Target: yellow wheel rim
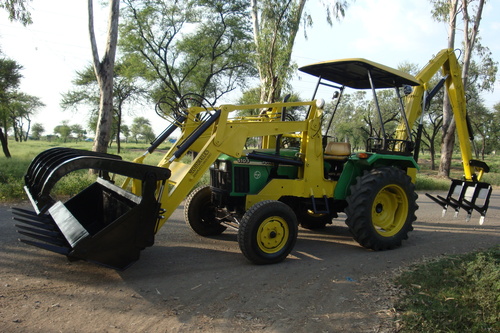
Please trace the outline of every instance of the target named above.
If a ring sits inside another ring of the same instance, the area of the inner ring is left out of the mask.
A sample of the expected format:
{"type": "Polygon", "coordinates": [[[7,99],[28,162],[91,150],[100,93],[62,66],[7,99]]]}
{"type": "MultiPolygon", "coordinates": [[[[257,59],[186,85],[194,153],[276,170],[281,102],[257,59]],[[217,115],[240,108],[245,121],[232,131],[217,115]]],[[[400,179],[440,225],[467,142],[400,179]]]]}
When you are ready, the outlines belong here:
{"type": "Polygon", "coordinates": [[[290,234],[288,225],[284,219],[278,216],[274,216],[266,219],[262,222],[258,230],[257,235],[257,243],[260,250],[264,252],[269,254],[278,252],[283,249],[286,244],[290,234]]]}
{"type": "Polygon", "coordinates": [[[409,208],[408,198],[403,188],[395,184],[391,184],[384,187],[376,196],[372,206],[372,218],[373,224],[377,233],[385,237],[391,237],[398,233],[403,227],[407,219],[409,208]]]}

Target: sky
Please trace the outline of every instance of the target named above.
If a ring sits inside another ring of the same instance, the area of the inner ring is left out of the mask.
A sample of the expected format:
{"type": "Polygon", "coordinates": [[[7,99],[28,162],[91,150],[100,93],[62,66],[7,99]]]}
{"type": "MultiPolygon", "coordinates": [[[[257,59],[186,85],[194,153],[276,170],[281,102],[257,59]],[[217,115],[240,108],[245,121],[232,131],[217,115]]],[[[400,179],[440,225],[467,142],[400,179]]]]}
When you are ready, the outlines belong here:
{"type": "MultiPolygon", "coordinates": [[[[316,1],[310,0],[306,8],[313,16],[313,27],[307,29],[307,39],[302,29],[298,35],[291,59],[300,67],[314,62],[345,58],[365,58],[394,68],[407,61],[422,67],[440,50],[447,47],[447,24],[433,21],[430,15],[432,5],[426,0],[355,0],[348,9],[345,18],[329,27],[325,19],[325,9],[316,1]]],[[[63,111],[59,105],[62,94],[71,90],[76,71],[81,70],[91,63],[91,52],[88,31],[87,0],[33,0],[30,7],[34,24],[24,27],[18,22],[9,22],[5,11],[0,11],[0,49],[4,55],[23,65],[21,91],[40,98],[45,105],[32,120],[43,124],[47,134],[52,133],[53,128],[66,120],[71,124],[79,123],[85,128],[87,112],[84,108],[79,112],[63,111]]],[[[496,61],[500,64],[500,2],[489,0],[485,6],[480,27],[482,43],[490,48],[496,61]]],[[[154,113],[154,106],[136,107],[125,121],[130,125],[133,117],[142,116],[150,118],[155,134],[159,134],[168,124],[154,113]]],[[[94,5],[97,43],[101,53],[103,52],[107,21],[107,8],[101,8],[96,0],[94,5]]],[[[303,99],[311,98],[317,79],[305,74],[298,74],[292,83],[294,91],[300,92],[303,99]]],[[[500,102],[500,74],[497,78],[494,92],[482,95],[488,108],[500,102]]],[[[236,103],[237,94],[232,94],[225,103],[236,103]]],[[[462,40],[462,35],[458,34],[457,42],[462,40]]]]}

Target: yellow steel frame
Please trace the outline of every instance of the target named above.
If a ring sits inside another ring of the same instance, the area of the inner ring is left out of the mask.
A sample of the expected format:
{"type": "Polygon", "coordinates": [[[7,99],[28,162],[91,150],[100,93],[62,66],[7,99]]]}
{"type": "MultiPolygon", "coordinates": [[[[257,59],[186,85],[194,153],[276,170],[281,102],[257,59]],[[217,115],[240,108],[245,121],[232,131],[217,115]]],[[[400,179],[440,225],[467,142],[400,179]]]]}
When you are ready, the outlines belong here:
{"type": "MultiPolygon", "coordinates": [[[[185,198],[203,175],[222,153],[237,158],[241,157],[248,137],[263,137],[263,148],[272,148],[275,144],[275,137],[279,135],[300,137],[301,141],[299,155],[305,165],[299,169],[298,179],[273,179],[265,186],[259,194],[247,195],[246,204],[246,210],[254,204],[263,200],[271,199],[277,200],[284,194],[299,197],[308,197],[312,196],[319,198],[325,195],[332,197],[336,182],[323,178],[323,153],[321,129],[321,118],[324,111],[318,106],[325,103],[309,102],[298,102],[246,105],[242,106],[232,105],[221,105],[219,118],[190,146],[189,150],[196,153],[195,158],[188,162],[189,158],[185,157],[186,153],[178,158],[173,157],[178,145],[197,129],[199,114],[208,110],[198,107],[188,108],[188,118],[182,126],[182,131],[177,141],[167,153],[157,166],[171,169],[171,176],[168,180],[168,189],[161,195],[161,206],[165,211],[156,228],[156,232],[185,198]],[[290,108],[300,106],[310,108],[306,119],[302,121],[281,121],[279,116],[284,108],[290,108]],[[258,116],[238,117],[236,112],[246,109],[261,109],[266,110],[258,116]]],[[[140,195],[140,181],[133,180],[134,185],[132,189],[133,193],[140,195]]],[[[145,158],[138,158],[135,162],[142,163],[145,158]]]]}

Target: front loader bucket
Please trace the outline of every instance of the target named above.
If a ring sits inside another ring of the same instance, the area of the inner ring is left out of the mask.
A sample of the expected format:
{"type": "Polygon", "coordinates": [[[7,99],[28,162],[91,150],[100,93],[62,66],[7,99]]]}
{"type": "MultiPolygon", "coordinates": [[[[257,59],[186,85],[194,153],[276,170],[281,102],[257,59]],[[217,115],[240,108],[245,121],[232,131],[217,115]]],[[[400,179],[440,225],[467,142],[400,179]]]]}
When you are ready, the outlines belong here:
{"type": "Polygon", "coordinates": [[[479,224],[483,225],[489,204],[492,188],[490,184],[482,182],[475,182],[453,179],[450,188],[446,197],[438,195],[435,197],[427,193],[425,194],[432,200],[440,205],[443,209],[443,217],[449,207],[453,208],[455,212],[455,217],[457,217],[460,209],[464,209],[467,213],[466,220],[469,221],[474,210],[480,213],[481,217],[480,216],[479,224]]]}
{"type": "Polygon", "coordinates": [[[71,260],[85,260],[121,270],[125,269],[139,258],[140,251],[154,243],[154,235],[160,212],[159,196],[170,174],[168,169],[118,160],[115,156],[108,157],[102,154],[94,154],[87,152],[81,154],[76,150],[68,151],[64,150],[50,152],[57,156],[48,158],[48,153],[44,152],[42,157],[36,158],[28,170],[26,189],[37,212],[20,209],[13,209],[14,219],[22,223],[18,225],[19,233],[32,239],[21,239],[22,242],[65,255],[71,260]],[[142,196],[137,196],[101,178],[71,199],[64,203],[52,199],[49,194],[52,187],[62,176],[74,170],[85,168],[98,169],[142,180],[142,196]],[[54,159],[59,160],[54,165],[54,159]]]}

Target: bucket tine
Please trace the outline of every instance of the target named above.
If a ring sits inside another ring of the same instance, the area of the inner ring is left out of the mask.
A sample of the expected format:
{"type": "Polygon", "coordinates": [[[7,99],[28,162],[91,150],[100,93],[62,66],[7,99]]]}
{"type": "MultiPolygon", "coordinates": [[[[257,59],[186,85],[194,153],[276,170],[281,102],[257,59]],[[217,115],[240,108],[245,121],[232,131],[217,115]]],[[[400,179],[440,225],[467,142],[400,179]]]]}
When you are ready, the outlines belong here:
{"type": "Polygon", "coordinates": [[[18,212],[13,209],[14,216],[14,220],[25,223],[29,224],[31,223],[35,223],[41,226],[45,226],[45,228],[49,228],[50,227],[54,228],[54,222],[50,220],[51,219],[46,216],[42,215],[38,216],[33,213],[34,214],[25,214],[18,212]]]}
{"type": "Polygon", "coordinates": [[[67,243],[59,239],[51,237],[41,235],[37,233],[32,233],[18,230],[18,233],[28,237],[42,241],[46,243],[62,247],[66,245],[67,248],[67,243]]]}
{"type": "Polygon", "coordinates": [[[70,249],[66,247],[57,246],[41,243],[28,240],[25,240],[21,239],[20,241],[26,244],[30,245],[47,250],[51,252],[52,252],[64,255],[68,255],[70,251],[70,249]]]}
{"type": "Polygon", "coordinates": [[[14,220],[37,228],[49,231],[53,231],[58,229],[57,228],[47,223],[42,223],[30,220],[23,219],[23,218],[14,217],[14,220]]]}
{"type": "Polygon", "coordinates": [[[15,226],[20,229],[30,233],[30,234],[34,234],[43,236],[48,237],[53,240],[64,240],[64,239],[59,232],[41,229],[34,228],[27,226],[16,224],[15,226]]]}
{"type": "MultiPolygon", "coordinates": [[[[65,247],[67,253],[69,250],[68,244],[63,235],[57,227],[53,220],[47,215],[38,216],[33,213],[23,209],[13,209],[14,217],[13,219],[19,222],[23,223],[23,225],[19,224],[14,225],[18,228],[18,233],[19,233],[25,236],[39,240],[57,247],[65,247]]],[[[56,253],[60,253],[59,249],[56,253]]],[[[24,242],[26,240],[20,240],[24,242]]]]}

